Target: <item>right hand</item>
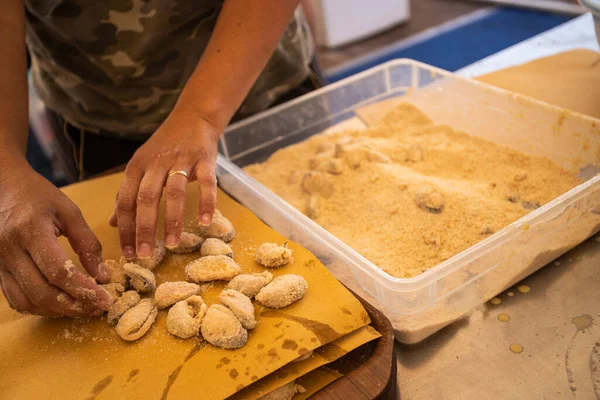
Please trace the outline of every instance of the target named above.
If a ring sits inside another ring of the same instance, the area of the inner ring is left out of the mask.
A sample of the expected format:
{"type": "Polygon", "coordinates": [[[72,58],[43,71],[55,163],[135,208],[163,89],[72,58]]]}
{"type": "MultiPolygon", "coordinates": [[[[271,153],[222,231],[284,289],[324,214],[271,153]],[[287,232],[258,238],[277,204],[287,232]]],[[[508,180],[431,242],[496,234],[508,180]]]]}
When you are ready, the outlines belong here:
{"type": "Polygon", "coordinates": [[[63,316],[78,317],[99,315],[111,306],[111,298],[107,291],[100,287],[96,282],[105,283],[110,279],[109,273],[102,263],[101,245],[85,221],[78,207],[53,185],[35,172],[23,161],[12,162],[9,169],[4,165],[0,166],[0,286],[10,306],[18,312],[53,317],[63,316]],[[73,266],[56,238],[65,234],[83,266],[91,277],[73,266]]]}

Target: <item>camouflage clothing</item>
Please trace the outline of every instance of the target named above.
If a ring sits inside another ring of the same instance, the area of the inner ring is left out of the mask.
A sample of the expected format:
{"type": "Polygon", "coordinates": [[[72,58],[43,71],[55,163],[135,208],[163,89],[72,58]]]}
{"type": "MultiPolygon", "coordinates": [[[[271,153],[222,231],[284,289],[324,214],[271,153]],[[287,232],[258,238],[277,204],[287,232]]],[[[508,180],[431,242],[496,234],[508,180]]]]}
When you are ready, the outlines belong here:
{"type": "MultiPolygon", "coordinates": [[[[173,109],[178,96],[197,64],[209,40],[224,0],[25,0],[27,23],[27,42],[32,58],[32,70],[35,87],[43,101],[71,124],[90,131],[109,131],[124,135],[151,134],[173,109]]],[[[264,110],[280,96],[302,82],[309,73],[309,63],[313,56],[313,45],[302,12],[297,10],[280,43],[240,109],[239,114],[248,115],[264,110]]]]}

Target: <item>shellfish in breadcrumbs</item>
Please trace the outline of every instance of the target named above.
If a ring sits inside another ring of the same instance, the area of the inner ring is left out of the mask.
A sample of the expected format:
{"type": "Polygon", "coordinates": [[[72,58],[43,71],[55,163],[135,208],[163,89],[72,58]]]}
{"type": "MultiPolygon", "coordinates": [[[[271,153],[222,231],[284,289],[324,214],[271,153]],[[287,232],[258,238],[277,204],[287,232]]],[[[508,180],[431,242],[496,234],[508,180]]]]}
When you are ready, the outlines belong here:
{"type": "Polygon", "coordinates": [[[141,293],[148,293],[154,291],[156,288],[156,279],[154,275],[151,271],[136,264],[132,263],[126,263],[123,267],[130,279],[130,283],[133,289],[141,293]]]}
{"type": "Polygon", "coordinates": [[[200,292],[200,286],[194,283],[182,281],[176,282],[166,282],[159,285],[155,292],[155,303],[159,310],[166,308],[178,302],[186,299],[194,295],[198,295],[200,292]]]}
{"type": "Polygon", "coordinates": [[[418,188],[414,196],[414,200],[417,206],[426,211],[433,213],[440,213],[444,210],[445,204],[444,196],[435,188],[429,185],[424,185],[418,188]]]}
{"type": "Polygon", "coordinates": [[[114,283],[123,285],[126,290],[128,286],[128,278],[121,264],[114,260],[107,260],[102,263],[108,270],[110,274],[110,283],[114,283]]]}
{"type": "Polygon", "coordinates": [[[198,251],[205,240],[203,238],[193,233],[187,232],[183,232],[180,238],[178,246],[168,247],[169,251],[176,254],[185,254],[198,251]]]}
{"type": "Polygon", "coordinates": [[[220,255],[224,255],[233,258],[233,251],[231,247],[226,243],[219,239],[213,238],[208,238],[201,246],[201,256],[220,255]]]}
{"type": "Polygon", "coordinates": [[[183,339],[187,339],[191,337],[196,336],[199,332],[203,319],[207,312],[208,308],[200,296],[194,295],[185,300],[179,301],[168,311],[166,324],[168,332],[173,335],[183,339]]]}
{"type": "Polygon", "coordinates": [[[241,273],[242,271],[241,267],[229,257],[222,255],[210,256],[200,258],[189,263],[185,268],[186,275],[189,281],[198,283],[219,280],[224,280],[228,281],[241,273]]]}
{"type": "Polygon", "coordinates": [[[113,302],[117,300],[125,290],[125,288],[122,284],[118,283],[107,283],[109,284],[105,284],[99,285],[102,287],[109,293],[113,301],[113,302]]]}
{"type": "Polygon", "coordinates": [[[230,221],[219,213],[215,212],[211,224],[207,227],[200,226],[199,229],[198,234],[205,238],[215,238],[223,240],[225,242],[230,242],[235,236],[235,231],[233,226],[230,221]]]}
{"type": "Polygon", "coordinates": [[[166,248],[163,241],[157,239],[155,244],[155,248],[153,254],[150,258],[146,259],[141,259],[127,260],[123,257],[121,257],[121,264],[134,263],[140,266],[149,270],[153,270],[155,268],[163,261],[166,254],[166,248]]]}
{"type": "Polygon", "coordinates": [[[242,274],[237,276],[231,280],[227,286],[228,289],[233,289],[238,291],[250,298],[254,298],[258,293],[261,289],[273,280],[273,276],[269,271],[265,271],[261,273],[247,274],[242,274]]]}
{"type": "Polygon", "coordinates": [[[292,251],[287,248],[287,242],[282,246],[272,243],[265,243],[258,248],[255,253],[255,260],[260,264],[268,268],[275,268],[283,266],[293,262],[292,251]]]}
{"type": "Polygon", "coordinates": [[[238,319],[232,311],[223,305],[217,304],[213,304],[208,310],[201,324],[201,333],[203,338],[212,345],[225,349],[235,349],[244,346],[247,341],[248,335],[247,331],[243,327],[238,319]]]}
{"type": "Polygon", "coordinates": [[[158,310],[154,305],[151,299],[143,299],[135,306],[127,311],[119,320],[115,329],[118,335],[123,339],[129,341],[134,341],[139,339],[149,331],[156,318],[158,310]]]}
{"type": "Polygon", "coordinates": [[[232,289],[225,289],[219,296],[219,300],[234,313],[245,329],[254,329],[257,324],[254,313],[254,307],[251,301],[248,297],[237,291],[232,289]]]}
{"type": "Polygon", "coordinates": [[[302,276],[291,274],[279,276],[261,290],[256,296],[256,300],[260,302],[263,305],[270,308],[279,308],[286,307],[302,298],[308,289],[308,284],[302,276]]]}
{"type": "Polygon", "coordinates": [[[140,295],[135,291],[131,290],[123,293],[113,304],[109,310],[107,315],[107,319],[108,323],[112,326],[116,325],[120,318],[130,309],[136,305],[141,301],[140,295]]]}

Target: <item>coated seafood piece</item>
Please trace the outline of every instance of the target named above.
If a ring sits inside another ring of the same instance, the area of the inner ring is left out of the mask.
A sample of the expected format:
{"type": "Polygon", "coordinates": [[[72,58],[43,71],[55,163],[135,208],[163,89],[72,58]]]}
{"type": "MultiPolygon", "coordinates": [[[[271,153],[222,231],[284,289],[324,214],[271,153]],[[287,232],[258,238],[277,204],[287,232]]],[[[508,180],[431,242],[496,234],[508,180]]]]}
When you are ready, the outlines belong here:
{"type": "Polygon", "coordinates": [[[187,339],[197,335],[199,332],[203,319],[207,312],[208,308],[200,296],[194,295],[185,300],[180,301],[170,308],[167,315],[167,329],[170,334],[183,339],[187,339]]]}
{"type": "Polygon", "coordinates": [[[230,221],[219,213],[215,212],[213,219],[211,223],[208,227],[199,226],[199,235],[205,238],[215,238],[220,239],[226,242],[230,242],[235,236],[235,231],[233,226],[230,221]]]}
{"type": "Polygon", "coordinates": [[[287,248],[287,242],[282,246],[272,243],[265,243],[258,248],[255,253],[255,260],[260,264],[268,268],[275,268],[283,266],[293,262],[292,251],[287,248]]]}
{"type": "Polygon", "coordinates": [[[428,185],[424,185],[417,189],[414,198],[416,205],[426,211],[433,213],[440,213],[444,210],[445,202],[443,195],[437,190],[433,187],[428,185]]]}
{"type": "Polygon", "coordinates": [[[180,243],[176,246],[167,248],[173,253],[180,254],[184,254],[194,252],[199,250],[204,240],[203,238],[193,233],[187,232],[183,232],[180,238],[180,243]]]}
{"type": "Polygon", "coordinates": [[[309,171],[303,177],[301,185],[304,191],[309,194],[317,194],[325,198],[329,198],[333,195],[334,191],[333,181],[328,174],[322,172],[316,171],[309,171]]]}
{"type": "Polygon", "coordinates": [[[139,303],[141,299],[140,295],[136,291],[132,290],[131,291],[127,291],[115,301],[108,312],[107,317],[108,324],[112,326],[116,325],[119,320],[125,312],[139,303]]]}
{"type": "Polygon", "coordinates": [[[219,300],[234,313],[245,329],[255,329],[257,322],[254,313],[254,307],[250,299],[242,293],[232,289],[225,289],[219,296],[219,300]]]}
{"type": "Polygon", "coordinates": [[[163,261],[166,254],[166,248],[162,240],[156,240],[155,249],[153,254],[151,258],[147,259],[138,259],[137,264],[147,269],[151,270],[155,268],[163,261]]]}
{"type": "Polygon", "coordinates": [[[114,260],[107,260],[102,263],[108,270],[110,274],[110,283],[117,283],[122,285],[126,290],[128,286],[128,278],[121,264],[114,260]]]}
{"type": "Polygon", "coordinates": [[[212,304],[209,308],[201,324],[201,334],[206,341],[215,346],[225,349],[235,349],[244,346],[247,341],[248,335],[246,329],[244,329],[240,322],[232,311],[226,307],[220,304],[212,304]]]}
{"type": "Polygon", "coordinates": [[[100,285],[102,287],[111,295],[113,302],[117,300],[125,290],[125,288],[122,284],[118,283],[110,283],[106,284],[100,285]]]}
{"type": "Polygon", "coordinates": [[[279,276],[266,286],[256,295],[256,299],[262,304],[267,307],[274,308],[280,308],[285,307],[302,298],[308,289],[308,285],[306,281],[302,276],[291,274],[279,276]]]}
{"type": "Polygon", "coordinates": [[[137,340],[143,336],[148,332],[155,320],[158,312],[151,299],[143,299],[135,306],[127,311],[119,320],[115,329],[118,335],[123,339],[129,341],[133,341],[137,340]]]}
{"type": "Polygon", "coordinates": [[[185,268],[185,270],[188,280],[197,283],[214,281],[215,280],[224,280],[228,281],[241,273],[242,271],[241,267],[229,257],[222,255],[216,256],[208,256],[197,259],[188,264],[185,268]]]}
{"type": "Polygon", "coordinates": [[[179,281],[177,282],[166,282],[159,285],[156,290],[154,296],[155,304],[159,310],[166,308],[180,301],[187,299],[192,296],[200,294],[200,286],[196,284],[183,281],[179,281]]]}
{"type": "Polygon", "coordinates": [[[324,172],[335,175],[340,175],[343,171],[343,164],[341,160],[336,158],[332,158],[332,156],[318,156],[318,157],[311,159],[309,164],[311,169],[318,171],[324,172]]]}
{"type": "Polygon", "coordinates": [[[311,195],[308,199],[306,203],[306,205],[305,214],[310,218],[314,220],[318,218],[319,217],[319,213],[318,209],[319,205],[319,197],[315,195],[311,195]]]}
{"type": "Polygon", "coordinates": [[[127,260],[123,257],[121,257],[121,264],[134,263],[140,266],[149,270],[153,270],[155,268],[163,261],[166,254],[166,248],[163,241],[157,239],[152,257],[145,259],[141,259],[127,260]]]}
{"type": "Polygon", "coordinates": [[[290,400],[298,393],[303,393],[307,390],[301,386],[296,384],[295,381],[292,381],[282,386],[259,398],[258,400],[290,400]]]}
{"type": "Polygon", "coordinates": [[[369,160],[377,162],[379,159],[383,159],[379,162],[390,162],[388,157],[380,153],[376,152],[368,146],[360,142],[352,143],[346,140],[343,142],[337,142],[335,150],[335,157],[343,159],[347,165],[353,169],[359,168],[363,161],[369,160]]]}
{"type": "Polygon", "coordinates": [[[408,148],[406,156],[406,161],[410,161],[415,163],[423,161],[423,150],[421,146],[417,144],[413,144],[408,148]]]}
{"type": "Polygon", "coordinates": [[[238,291],[246,296],[250,298],[254,298],[263,287],[273,280],[273,276],[269,271],[265,271],[261,273],[247,274],[242,274],[237,276],[231,280],[227,286],[228,289],[233,289],[238,291]]]}
{"type": "Polygon", "coordinates": [[[219,239],[213,238],[209,238],[202,244],[201,251],[202,256],[220,255],[224,255],[233,258],[233,251],[229,245],[223,241],[219,239]]]}
{"type": "Polygon", "coordinates": [[[126,263],[123,267],[130,279],[130,284],[132,288],[141,293],[148,293],[154,291],[156,288],[156,280],[154,275],[151,271],[136,264],[132,263],[126,263]]]}

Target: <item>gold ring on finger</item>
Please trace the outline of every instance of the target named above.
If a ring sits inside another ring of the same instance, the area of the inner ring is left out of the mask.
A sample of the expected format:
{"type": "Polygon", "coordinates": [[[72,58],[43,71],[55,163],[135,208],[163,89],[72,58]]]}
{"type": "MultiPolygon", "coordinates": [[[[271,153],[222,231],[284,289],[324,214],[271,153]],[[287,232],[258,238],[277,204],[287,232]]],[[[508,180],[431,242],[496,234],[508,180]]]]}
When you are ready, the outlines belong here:
{"type": "Polygon", "coordinates": [[[185,171],[181,170],[177,170],[169,172],[168,177],[169,179],[172,176],[177,175],[181,175],[185,177],[186,179],[188,178],[188,174],[185,171]]]}

